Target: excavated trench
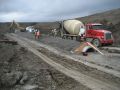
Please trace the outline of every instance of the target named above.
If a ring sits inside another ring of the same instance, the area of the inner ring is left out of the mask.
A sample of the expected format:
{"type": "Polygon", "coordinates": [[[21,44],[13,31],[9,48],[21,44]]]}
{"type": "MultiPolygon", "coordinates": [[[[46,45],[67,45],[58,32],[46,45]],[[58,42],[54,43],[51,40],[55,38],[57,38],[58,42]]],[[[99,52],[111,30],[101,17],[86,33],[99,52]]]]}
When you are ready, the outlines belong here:
{"type": "Polygon", "coordinates": [[[44,62],[38,57],[32,53],[30,52],[25,48],[18,45],[7,44],[5,43],[0,43],[0,90],[90,90],[90,89],[77,82],[71,78],[70,78],[56,70],[50,66],[46,63],[44,62]]]}

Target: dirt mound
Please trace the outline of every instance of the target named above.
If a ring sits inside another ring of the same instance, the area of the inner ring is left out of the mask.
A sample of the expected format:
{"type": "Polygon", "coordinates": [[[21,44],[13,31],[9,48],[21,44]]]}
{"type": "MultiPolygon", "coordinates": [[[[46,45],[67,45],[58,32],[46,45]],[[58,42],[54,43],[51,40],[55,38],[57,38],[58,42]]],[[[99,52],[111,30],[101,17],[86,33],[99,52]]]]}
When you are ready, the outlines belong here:
{"type": "Polygon", "coordinates": [[[120,22],[115,25],[116,30],[117,31],[113,32],[115,40],[117,45],[120,45],[120,22]]]}

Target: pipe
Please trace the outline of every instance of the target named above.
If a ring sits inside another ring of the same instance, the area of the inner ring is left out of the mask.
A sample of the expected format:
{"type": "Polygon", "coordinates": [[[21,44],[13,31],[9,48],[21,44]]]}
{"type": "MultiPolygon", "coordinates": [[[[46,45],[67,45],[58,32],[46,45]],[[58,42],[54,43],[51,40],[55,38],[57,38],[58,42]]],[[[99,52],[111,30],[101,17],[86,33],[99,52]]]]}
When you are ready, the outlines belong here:
{"type": "Polygon", "coordinates": [[[86,42],[86,43],[97,51],[102,55],[104,55],[101,51],[89,42],[86,42]]]}

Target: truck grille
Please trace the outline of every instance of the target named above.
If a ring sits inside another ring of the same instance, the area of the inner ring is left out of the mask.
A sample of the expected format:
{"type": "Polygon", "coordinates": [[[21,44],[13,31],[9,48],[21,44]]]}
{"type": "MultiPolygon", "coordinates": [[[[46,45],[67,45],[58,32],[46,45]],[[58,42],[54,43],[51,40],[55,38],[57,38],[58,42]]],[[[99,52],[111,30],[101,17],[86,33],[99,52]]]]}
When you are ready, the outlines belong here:
{"type": "Polygon", "coordinates": [[[111,33],[106,33],[105,36],[106,36],[106,40],[112,39],[112,37],[111,33]]]}

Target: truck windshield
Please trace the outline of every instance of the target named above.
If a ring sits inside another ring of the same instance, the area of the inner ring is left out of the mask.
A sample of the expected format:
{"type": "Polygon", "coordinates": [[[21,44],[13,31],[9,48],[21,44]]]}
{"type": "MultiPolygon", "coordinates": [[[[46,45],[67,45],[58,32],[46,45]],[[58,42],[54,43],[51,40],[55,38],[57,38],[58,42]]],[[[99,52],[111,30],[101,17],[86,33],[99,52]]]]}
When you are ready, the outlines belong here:
{"type": "Polygon", "coordinates": [[[102,30],[100,29],[107,30],[108,28],[108,27],[103,25],[94,25],[90,28],[96,30],[102,30]]]}

